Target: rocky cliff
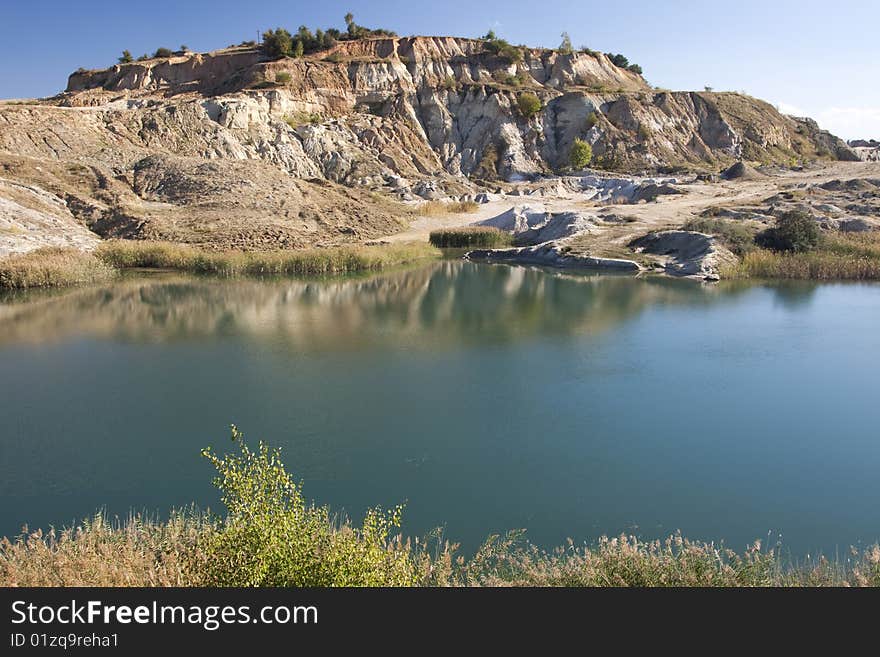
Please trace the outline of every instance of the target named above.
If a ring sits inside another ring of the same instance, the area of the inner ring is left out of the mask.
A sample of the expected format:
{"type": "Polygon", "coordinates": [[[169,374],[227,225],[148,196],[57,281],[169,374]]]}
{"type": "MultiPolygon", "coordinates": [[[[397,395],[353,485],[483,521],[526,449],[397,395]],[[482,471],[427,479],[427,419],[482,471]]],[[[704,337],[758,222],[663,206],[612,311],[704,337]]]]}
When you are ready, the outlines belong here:
{"type": "Polygon", "coordinates": [[[290,246],[358,241],[391,232],[401,209],[392,202],[473,194],[486,181],[516,181],[564,169],[575,137],[592,143],[595,166],[629,173],[684,168],[714,171],[739,159],[786,164],[819,158],[856,159],[850,148],[809,121],[780,115],[771,105],[741,94],[657,91],[637,74],[616,66],[603,53],[563,53],[541,49],[523,49],[522,61],[514,62],[487,51],[483,41],[445,37],[383,37],[341,42],[331,50],[295,59],[268,60],[258,48],[238,47],[205,54],[189,53],[71,74],[66,91],[48,100],[0,105],[0,178],[25,184],[63,200],[73,219],[103,236],[149,237],[231,245],[284,244],[290,246]],[[541,111],[524,117],[517,100],[527,92],[541,99],[541,111]]]}

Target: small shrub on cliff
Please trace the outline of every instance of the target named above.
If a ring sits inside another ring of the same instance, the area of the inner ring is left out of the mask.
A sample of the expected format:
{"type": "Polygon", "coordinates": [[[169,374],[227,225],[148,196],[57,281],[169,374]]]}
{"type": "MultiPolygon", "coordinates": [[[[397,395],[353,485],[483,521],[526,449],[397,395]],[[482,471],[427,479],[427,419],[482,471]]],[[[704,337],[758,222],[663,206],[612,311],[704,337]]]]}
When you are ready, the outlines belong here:
{"type": "Polygon", "coordinates": [[[169,48],[159,47],[155,52],[153,56],[155,58],[161,58],[170,57],[174,54],[169,48]]]}
{"type": "Polygon", "coordinates": [[[573,53],[573,46],[569,35],[566,31],[561,33],[562,41],[558,49],[559,53],[568,55],[573,53]]]}
{"type": "Polygon", "coordinates": [[[493,31],[489,31],[483,38],[485,42],[484,45],[485,50],[495,55],[511,64],[519,62],[523,60],[523,54],[521,49],[508,43],[506,40],[498,38],[493,31]]]}
{"type": "Polygon", "coordinates": [[[530,119],[542,109],[542,105],[540,100],[534,93],[522,93],[517,99],[517,106],[520,112],[526,119],[530,119]]]}
{"type": "Polygon", "coordinates": [[[759,245],[776,251],[805,252],[815,249],[821,239],[820,230],[815,220],[807,212],[796,210],[782,214],[777,218],[776,225],[763,231],[756,236],[756,241],[759,245]]]}
{"type": "Polygon", "coordinates": [[[275,80],[276,84],[282,85],[286,85],[290,83],[292,78],[290,72],[282,71],[275,74],[275,80]]]}
{"type": "Polygon", "coordinates": [[[118,62],[121,64],[130,63],[134,61],[130,51],[125,49],[122,54],[118,59],[118,62]]]}
{"type": "Polygon", "coordinates": [[[569,157],[569,161],[573,170],[581,170],[587,167],[593,159],[592,146],[587,142],[577,138],[572,145],[569,157]]]}

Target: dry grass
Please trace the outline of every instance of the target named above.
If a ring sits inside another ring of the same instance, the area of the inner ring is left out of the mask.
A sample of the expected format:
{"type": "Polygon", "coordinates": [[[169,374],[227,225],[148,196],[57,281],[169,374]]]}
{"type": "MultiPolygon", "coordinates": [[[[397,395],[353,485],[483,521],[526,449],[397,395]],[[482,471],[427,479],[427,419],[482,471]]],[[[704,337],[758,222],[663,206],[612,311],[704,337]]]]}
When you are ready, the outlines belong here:
{"type": "Polygon", "coordinates": [[[880,233],[847,234],[843,233],[824,235],[817,250],[799,253],[777,252],[761,249],[748,252],[739,264],[721,273],[726,278],[838,280],[880,280],[880,233]]]}
{"type": "Polygon", "coordinates": [[[204,557],[198,546],[216,530],[214,525],[196,514],[176,514],[166,522],[156,522],[133,516],[126,522],[111,523],[99,515],[78,527],[55,531],[25,533],[13,541],[3,538],[0,542],[0,586],[191,586],[197,584],[196,574],[202,570],[204,557]]]}
{"type": "Polygon", "coordinates": [[[471,201],[453,202],[428,201],[421,204],[418,209],[418,214],[422,216],[441,216],[451,214],[455,214],[470,213],[475,211],[479,208],[479,204],[471,201]]]}
{"type": "Polygon", "coordinates": [[[423,243],[406,243],[375,246],[351,246],[333,248],[258,252],[231,251],[213,252],[190,246],[171,243],[117,240],[102,243],[96,251],[97,257],[114,268],[148,268],[171,269],[194,273],[226,276],[249,275],[333,275],[380,269],[440,255],[439,251],[423,243]]]}
{"type": "Polygon", "coordinates": [[[70,286],[107,281],[115,275],[115,270],[93,255],[73,248],[46,247],[20,255],[15,255],[0,261],[0,289],[16,289],[70,286]]]}
{"type": "Polygon", "coordinates": [[[466,226],[462,227],[449,228],[432,231],[429,236],[429,240],[432,245],[439,248],[466,248],[479,247],[488,248],[507,247],[513,245],[513,238],[511,234],[494,227],[484,226],[466,226]]]}
{"type": "MultiPolygon", "coordinates": [[[[663,541],[644,541],[633,536],[603,537],[595,546],[566,546],[547,552],[523,540],[520,531],[503,537],[491,536],[471,559],[456,557],[454,545],[441,541],[392,541],[410,551],[415,584],[421,586],[478,586],[653,587],[676,586],[699,587],[851,586],[880,587],[880,546],[874,545],[861,552],[853,551],[847,560],[834,562],[822,558],[803,564],[786,564],[775,550],[762,549],[759,541],[742,553],[674,535],[663,541]]],[[[27,533],[14,540],[0,539],[0,586],[196,586],[208,584],[217,565],[209,563],[210,547],[223,532],[223,526],[192,513],[174,514],[168,522],[153,522],[136,516],[124,523],[110,523],[100,516],[71,530],[27,533]]],[[[334,532],[351,533],[351,526],[335,526],[334,532]]]]}

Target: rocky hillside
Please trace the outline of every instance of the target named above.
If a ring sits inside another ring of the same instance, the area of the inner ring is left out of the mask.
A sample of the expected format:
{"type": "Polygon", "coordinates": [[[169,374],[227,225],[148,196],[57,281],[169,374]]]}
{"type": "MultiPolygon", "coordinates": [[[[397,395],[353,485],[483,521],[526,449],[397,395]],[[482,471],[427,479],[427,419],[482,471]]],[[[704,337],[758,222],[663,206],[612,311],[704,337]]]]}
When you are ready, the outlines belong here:
{"type": "MultiPolygon", "coordinates": [[[[19,192],[13,203],[33,212],[52,210],[51,220],[84,226],[102,236],[150,237],[228,246],[303,245],[360,241],[393,232],[402,213],[397,202],[474,194],[487,182],[516,181],[566,168],[572,143],[578,137],[592,144],[595,167],[625,172],[662,171],[678,168],[715,171],[741,158],[764,163],[857,158],[847,145],[806,120],[782,116],[769,104],[741,94],[657,91],[638,74],[617,66],[602,53],[523,49],[518,62],[487,50],[486,41],[445,37],[382,37],[339,42],[330,50],[298,58],[269,59],[258,47],[237,47],[205,54],[184,53],[71,74],[66,91],[48,100],[0,104],[0,180],[25,185],[34,193],[19,192]],[[540,98],[541,109],[531,116],[518,108],[525,93],[540,98]],[[43,192],[64,202],[59,206],[27,204],[43,192]]],[[[31,230],[15,218],[8,204],[0,206],[0,230],[31,230]]]]}

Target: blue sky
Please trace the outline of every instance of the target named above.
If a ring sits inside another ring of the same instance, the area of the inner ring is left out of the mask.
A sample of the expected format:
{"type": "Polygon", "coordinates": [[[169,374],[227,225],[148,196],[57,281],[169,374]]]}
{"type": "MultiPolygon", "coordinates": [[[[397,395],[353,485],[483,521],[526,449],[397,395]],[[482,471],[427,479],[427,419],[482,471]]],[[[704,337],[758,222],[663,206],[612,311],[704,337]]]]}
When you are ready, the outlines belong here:
{"type": "Polygon", "coordinates": [[[876,0],[799,1],[787,0],[741,0],[737,3],[633,0],[624,3],[569,0],[537,2],[456,0],[368,2],[364,1],[218,0],[205,1],[161,0],[134,3],[123,0],[0,0],[0,98],[49,96],[64,88],[68,74],[78,67],[96,68],[112,64],[124,48],[136,56],[163,46],[175,48],[183,43],[195,50],[209,50],[256,37],[257,31],[280,25],[292,30],[302,24],[312,27],[342,26],[344,13],[351,10],[360,24],[391,29],[401,34],[448,34],[478,37],[491,28],[512,43],[558,46],[562,30],[569,32],[575,45],[622,53],[643,66],[646,78],[654,85],[679,90],[701,89],[708,84],[717,90],[741,90],[774,103],[784,111],[814,116],[821,125],[846,138],[880,137],[880,48],[877,30],[880,23],[880,3],[876,0]]]}

